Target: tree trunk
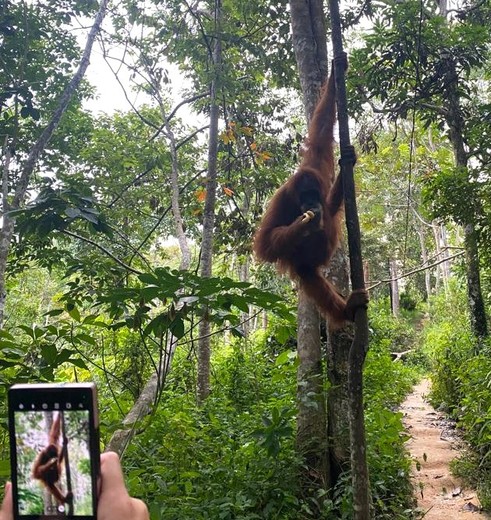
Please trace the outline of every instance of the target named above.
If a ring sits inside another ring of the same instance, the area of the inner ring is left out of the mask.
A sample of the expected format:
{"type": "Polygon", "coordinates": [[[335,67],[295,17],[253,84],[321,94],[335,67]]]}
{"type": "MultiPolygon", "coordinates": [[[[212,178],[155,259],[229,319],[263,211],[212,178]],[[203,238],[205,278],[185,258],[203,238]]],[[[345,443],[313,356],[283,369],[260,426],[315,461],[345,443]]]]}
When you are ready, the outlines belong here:
{"type": "Polygon", "coordinates": [[[171,202],[172,212],[175,224],[175,229],[181,253],[181,259],[179,269],[184,270],[188,270],[191,264],[191,254],[187,238],[184,229],[183,220],[179,202],[179,165],[175,137],[168,119],[165,114],[163,108],[163,104],[161,104],[162,111],[162,115],[165,121],[165,132],[169,142],[169,147],[171,158],[171,202]]]}
{"type": "MultiPolygon", "coordinates": [[[[447,258],[449,257],[448,250],[448,243],[445,226],[433,220],[432,224],[432,228],[435,244],[436,255],[437,259],[447,258]]],[[[438,292],[440,283],[442,283],[446,294],[448,291],[448,283],[450,275],[450,262],[446,260],[437,265],[436,284],[436,292],[438,292]]]]}
{"type": "MultiPolygon", "coordinates": [[[[471,216],[471,221],[464,225],[464,243],[466,255],[466,266],[468,301],[470,316],[471,329],[478,341],[488,337],[488,330],[484,303],[481,286],[478,241],[473,219],[471,216]]],[[[447,114],[446,121],[449,127],[449,136],[454,152],[456,167],[468,171],[468,158],[465,151],[463,135],[464,123],[460,105],[460,98],[458,88],[458,76],[453,56],[445,56],[446,67],[445,85],[447,93],[447,114]]],[[[469,201],[473,206],[473,214],[477,214],[477,201],[469,201]]]]}
{"type": "MultiPolygon", "coordinates": [[[[415,216],[416,214],[417,221],[415,224],[416,230],[420,242],[421,256],[423,266],[428,266],[429,262],[428,252],[427,250],[425,238],[425,225],[429,225],[422,220],[414,209],[413,209],[415,216]]],[[[425,269],[424,273],[425,279],[425,286],[426,296],[425,300],[427,301],[431,294],[431,273],[430,269],[425,269]]]]}
{"type": "MultiPolygon", "coordinates": [[[[371,503],[370,486],[367,461],[363,397],[363,368],[368,348],[368,322],[366,309],[359,308],[355,315],[355,333],[349,353],[349,371],[348,375],[351,477],[353,492],[353,520],[368,520],[371,516],[371,503]]],[[[346,223],[350,262],[350,274],[353,290],[360,290],[365,288],[361,249],[360,228],[357,209],[353,170],[353,161],[354,151],[351,145],[345,79],[346,57],[344,53],[338,0],[329,0],[331,19],[333,48],[334,52],[335,74],[341,156],[340,161],[344,195],[346,223]]]]}
{"type": "MultiPolygon", "coordinates": [[[[162,132],[168,140],[169,150],[171,158],[171,173],[170,177],[171,195],[171,206],[176,236],[177,237],[181,253],[181,259],[179,269],[184,270],[188,270],[191,263],[191,254],[187,238],[185,233],[182,215],[179,202],[179,164],[177,148],[175,136],[170,123],[170,117],[167,112],[160,90],[160,81],[155,76],[150,66],[145,68],[151,85],[153,90],[153,94],[158,103],[163,124],[162,132]]],[[[148,63],[147,59],[142,60],[144,64],[148,63]]]]}
{"type": "Polygon", "coordinates": [[[290,9],[292,29],[293,44],[304,102],[304,106],[307,120],[309,122],[317,103],[321,87],[327,79],[328,69],[327,43],[323,2],[319,0],[290,0],[290,9]]]}
{"type": "MultiPolygon", "coordinates": [[[[448,239],[447,234],[447,230],[444,224],[440,224],[438,229],[439,233],[440,251],[444,258],[448,259],[449,257],[448,239]]],[[[448,292],[448,288],[451,271],[451,264],[450,260],[446,260],[446,261],[440,264],[441,272],[445,290],[448,292]]]]}
{"type": "MultiPolygon", "coordinates": [[[[58,127],[61,119],[69,103],[79,86],[89,65],[93,44],[99,32],[106,13],[109,0],[101,0],[100,7],[88,36],[82,58],[78,68],[71,80],[61,95],[58,105],[50,120],[38,139],[31,149],[25,163],[22,168],[17,183],[12,203],[7,209],[11,210],[18,209],[23,206],[30,180],[39,158],[44,151],[53,134],[58,127]]],[[[14,222],[8,215],[4,214],[2,227],[0,231],[0,327],[3,326],[4,311],[6,296],[5,274],[6,274],[7,261],[14,229],[14,222]]],[[[7,181],[9,173],[8,155],[6,156],[3,165],[3,185],[7,181]]],[[[4,199],[4,211],[6,208],[6,199],[4,199]]]]}
{"type": "MultiPolygon", "coordinates": [[[[332,487],[336,484],[341,474],[349,471],[350,467],[349,404],[348,376],[349,372],[349,353],[354,334],[352,325],[348,325],[328,335],[326,347],[327,365],[327,371],[330,384],[328,395],[328,435],[330,447],[330,477],[332,487]]],[[[336,287],[342,288],[343,292],[347,293],[349,289],[349,272],[345,250],[342,248],[337,251],[329,264],[328,273],[336,287]]]]}
{"type": "MultiPolygon", "coordinates": [[[[250,278],[250,261],[248,256],[246,256],[239,266],[239,280],[243,282],[249,282],[250,278]]],[[[241,327],[245,338],[248,338],[251,329],[250,320],[250,311],[246,312],[241,312],[241,327]]]]}
{"type": "Polygon", "coordinates": [[[397,261],[394,259],[389,260],[390,282],[390,286],[391,308],[393,316],[398,316],[400,312],[400,306],[399,287],[398,278],[397,261]]]}
{"type": "Polygon", "coordinates": [[[476,337],[480,340],[486,338],[488,334],[487,322],[484,303],[482,295],[480,276],[480,268],[478,242],[474,225],[470,223],[464,226],[466,267],[468,298],[468,302],[470,315],[471,329],[476,337]]]}
{"type": "Polygon", "coordinates": [[[298,296],[298,328],[297,337],[299,365],[297,373],[297,398],[298,406],[296,443],[297,451],[301,455],[305,469],[302,476],[302,486],[305,491],[311,493],[314,489],[329,489],[329,456],[326,434],[327,430],[323,375],[318,310],[311,308],[311,303],[302,290],[298,296]]]}
{"type": "MultiPolygon", "coordinates": [[[[320,335],[320,318],[316,305],[299,290],[298,307],[298,333],[297,344],[299,359],[297,397],[299,409],[297,423],[297,449],[306,464],[302,476],[301,488],[306,492],[312,492],[312,487],[329,488],[328,450],[325,402],[323,395],[324,379],[321,360],[320,335]],[[313,396],[318,406],[312,407],[312,396],[313,396]]],[[[327,79],[328,66],[326,34],[322,0],[290,0],[290,8],[293,42],[303,96],[306,115],[309,121],[317,103],[321,86],[327,79]]]]}
{"type": "MultiPolygon", "coordinates": [[[[217,181],[218,126],[219,114],[219,108],[217,92],[217,86],[220,73],[222,56],[221,45],[221,19],[222,13],[221,0],[217,0],[215,6],[215,35],[213,51],[211,58],[211,64],[213,71],[213,77],[210,89],[210,115],[208,161],[208,171],[206,189],[206,195],[203,219],[203,229],[201,249],[200,271],[201,277],[210,277],[212,273],[213,243],[214,235],[215,209],[217,181]]],[[[210,339],[211,329],[209,321],[204,318],[200,324],[199,330],[198,353],[198,383],[197,394],[198,402],[203,403],[210,393],[210,339]]]]}
{"type": "MultiPolygon", "coordinates": [[[[73,497],[72,488],[72,482],[70,460],[69,455],[68,444],[69,440],[66,433],[65,424],[65,416],[63,411],[60,411],[61,423],[62,441],[63,459],[63,463],[65,472],[66,488],[66,492],[67,496],[70,493],[73,497]]],[[[73,499],[68,502],[66,509],[66,516],[73,516],[73,499]]]]}
{"type": "Polygon", "coordinates": [[[122,427],[114,432],[106,446],[104,451],[114,451],[122,458],[125,450],[131,441],[137,430],[139,421],[151,413],[158,401],[167,375],[171,365],[172,360],[177,344],[177,340],[169,333],[163,339],[164,348],[162,348],[160,355],[160,359],[157,370],[150,377],[131,409],[122,421],[122,427]]]}

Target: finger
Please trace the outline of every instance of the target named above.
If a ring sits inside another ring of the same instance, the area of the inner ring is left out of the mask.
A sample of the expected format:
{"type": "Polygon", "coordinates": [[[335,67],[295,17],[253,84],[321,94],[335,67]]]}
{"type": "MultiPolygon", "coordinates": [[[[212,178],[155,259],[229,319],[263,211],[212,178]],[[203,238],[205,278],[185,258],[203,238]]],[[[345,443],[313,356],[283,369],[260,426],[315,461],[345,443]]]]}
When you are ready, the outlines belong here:
{"type": "Polygon", "coordinates": [[[142,500],[133,498],[131,498],[135,514],[135,518],[140,519],[147,519],[149,518],[149,514],[147,506],[142,500]]]}
{"type": "Polygon", "coordinates": [[[3,520],[9,520],[13,519],[13,506],[12,487],[11,482],[7,482],[5,486],[5,493],[3,501],[0,510],[0,518],[3,520]]]}
{"type": "Polygon", "coordinates": [[[106,493],[109,491],[123,492],[127,494],[122,470],[118,455],[114,452],[108,452],[101,454],[101,493],[106,493]]]}

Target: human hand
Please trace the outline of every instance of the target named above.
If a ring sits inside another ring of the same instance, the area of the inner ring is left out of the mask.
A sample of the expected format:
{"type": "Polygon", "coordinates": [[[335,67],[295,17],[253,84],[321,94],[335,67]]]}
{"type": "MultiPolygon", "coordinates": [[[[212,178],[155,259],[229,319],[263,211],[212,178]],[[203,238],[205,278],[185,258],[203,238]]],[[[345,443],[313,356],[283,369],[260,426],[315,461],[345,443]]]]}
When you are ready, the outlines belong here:
{"type": "MultiPolygon", "coordinates": [[[[147,507],[141,500],[130,497],[125,485],[121,466],[118,455],[113,452],[106,452],[101,455],[101,489],[98,504],[98,520],[149,520],[149,515],[147,507]]],[[[4,520],[11,520],[7,516],[4,520]]],[[[0,520],[4,519],[0,515],[0,520]]]]}
{"type": "MultiPolygon", "coordinates": [[[[124,482],[124,478],[118,455],[113,452],[108,452],[101,455],[101,487],[97,510],[98,516],[98,520],[149,520],[149,515],[147,507],[141,500],[130,497],[128,493],[124,482]]],[[[0,520],[13,520],[13,510],[12,487],[10,482],[7,482],[5,489],[5,495],[0,510],[0,520]]]]}

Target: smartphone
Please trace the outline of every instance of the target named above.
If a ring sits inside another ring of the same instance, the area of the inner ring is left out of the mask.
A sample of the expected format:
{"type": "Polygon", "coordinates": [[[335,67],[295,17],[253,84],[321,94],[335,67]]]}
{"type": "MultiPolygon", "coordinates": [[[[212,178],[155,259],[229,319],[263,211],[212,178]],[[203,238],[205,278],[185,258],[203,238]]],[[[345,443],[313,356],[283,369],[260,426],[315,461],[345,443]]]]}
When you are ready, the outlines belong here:
{"type": "Polygon", "coordinates": [[[99,444],[99,428],[96,386],[92,383],[58,384],[25,384],[12,386],[8,391],[11,473],[15,520],[43,520],[65,518],[81,520],[96,520],[97,488],[100,461],[99,444]]]}

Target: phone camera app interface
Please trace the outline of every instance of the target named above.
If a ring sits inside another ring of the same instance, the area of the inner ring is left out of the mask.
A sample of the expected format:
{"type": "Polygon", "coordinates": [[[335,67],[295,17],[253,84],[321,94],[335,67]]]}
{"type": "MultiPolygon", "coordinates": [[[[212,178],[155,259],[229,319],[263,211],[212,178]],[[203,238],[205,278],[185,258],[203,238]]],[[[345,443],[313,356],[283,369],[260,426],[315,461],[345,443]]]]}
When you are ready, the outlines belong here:
{"type": "Polygon", "coordinates": [[[18,511],[21,516],[31,517],[35,516],[42,517],[90,516],[94,514],[93,507],[90,452],[89,447],[89,410],[75,410],[68,406],[63,410],[59,403],[48,405],[44,403],[32,410],[32,405],[24,403],[18,405],[14,415],[15,427],[17,469],[18,511]]]}

